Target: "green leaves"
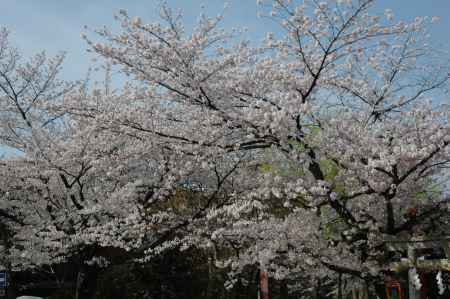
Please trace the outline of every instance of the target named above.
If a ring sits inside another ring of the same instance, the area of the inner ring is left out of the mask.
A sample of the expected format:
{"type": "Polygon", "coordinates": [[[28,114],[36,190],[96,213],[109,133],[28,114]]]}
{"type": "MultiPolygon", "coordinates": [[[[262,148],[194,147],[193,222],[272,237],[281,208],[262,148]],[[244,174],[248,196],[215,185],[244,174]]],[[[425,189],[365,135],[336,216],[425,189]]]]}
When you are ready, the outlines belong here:
{"type": "Polygon", "coordinates": [[[319,161],[319,164],[320,168],[324,175],[326,181],[329,182],[331,181],[337,176],[339,172],[339,168],[337,164],[333,161],[329,159],[323,158],[319,161]]]}

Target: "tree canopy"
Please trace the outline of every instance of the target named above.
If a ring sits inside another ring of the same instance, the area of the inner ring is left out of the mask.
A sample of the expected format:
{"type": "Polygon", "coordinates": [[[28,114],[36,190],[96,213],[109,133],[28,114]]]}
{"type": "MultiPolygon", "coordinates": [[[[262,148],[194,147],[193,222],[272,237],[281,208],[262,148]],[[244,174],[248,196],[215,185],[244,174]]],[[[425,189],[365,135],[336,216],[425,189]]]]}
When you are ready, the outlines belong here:
{"type": "Polygon", "coordinates": [[[215,266],[227,269],[229,286],[239,283],[241,273],[254,266],[266,270],[273,279],[293,281],[292,288],[309,287],[316,279],[334,280],[341,273],[373,284],[387,271],[392,258],[384,248],[387,239],[422,235],[441,236],[450,230],[448,182],[450,158],[450,131],[448,98],[449,66],[427,43],[427,31],[434,18],[418,17],[410,23],[395,20],[390,9],[383,16],[371,12],[372,0],[344,0],[314,1],[258,1],[261,16],[279,24],[282,35],[267,33],[265,40],[257,45],[245,39],[239,29],[228,31],[220,27],[223,16],[212,17],[202,16],[192,32],[184,27],[181,15],[162,4],[160,8],[161,22],[148,23],[121,10],[116,17],[122,30],[98,29],[84,36],[91,50],[104,59],[108,69],[117,68],[130,80],[118,90],[109,84],[110,70],[104,84],[91,87],[88,82],[65,82],[57,78],[64,56],[49,58],[43,52],[25,62],[10,44],[7,29],[0,33],[0,143],[21,153],[0,161],[0,216],[4,242],[3,265],[14,270],[37,268],[66,262],[75,256],[82,256],[83,263],[107,267],[112,254],[125,256],[129,263],[149,263],[153,257],[174,249],[184,251],[193,248],[215,253],[215,266]]]}

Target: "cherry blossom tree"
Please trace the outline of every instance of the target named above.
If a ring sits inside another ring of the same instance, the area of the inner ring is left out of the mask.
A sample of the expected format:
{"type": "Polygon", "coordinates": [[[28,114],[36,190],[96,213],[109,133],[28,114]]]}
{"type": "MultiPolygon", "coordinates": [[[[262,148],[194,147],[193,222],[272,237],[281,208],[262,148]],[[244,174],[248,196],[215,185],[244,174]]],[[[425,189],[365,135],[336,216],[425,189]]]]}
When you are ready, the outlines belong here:
{"type": "MultiPolygon", "coordinates": [[[[450,134],[448,106],[440,104],[448,97],[449,67],[437,57],[426,41],[427,31],[434,18],[418,17],[409,23],[395,20],[389,9],[382,16],[371,13],[372,0],[302,1],[258,1],[261,16],[279,24],[282,34],[268,33],[261,45],[255,46],[243,38],[240,30],[226,31],[220,28],[223,15],[212,18],[201,16],[196,27],[190,32],[183,26],[182,16],[163,4],[159,10],[163,23],[148,23],[121,10],[116,17],[122,29],[118,34],[105,28],[96,31],[97,37],[85,37],[92,50],[131,78],[122,90],[115,90],[106,82],[103,87],[92,89],[61,85],[55,78],[61,59],[45,60],[42,55],[23,67],[17,67],[9,51],[2,50],[2,112],[2,142],[23,151],[23,155],[4,162],[2,196],[7,209],[16,212],[23,224],[16,226],[16,242],[33,241],[44,256],[38,263],[53,263],[88,245],[119,248],[128,251],[135,260],[144,262],[167,249],[197,247],[216,252],[218,266],[229,269],[230,285],[240,280],[239,274],[247,267],[257,265],[274,277],[295,282],[298,276],[310,278],[312,285],[345,275],[373,284],[388,267],[390,260],[384,249],[386,239],[432,232],[438,235],[449,228],[448,192],[447,194],[450,134]]],[[[17,265],[30,266],[26,250],[16,245],[17,265]]],[[[97,253],[91,251],[86,258],[93,258],[97,253]]]]}
{"type": "MultiPolygon", "coordinates": [[[[96,32],[106,41],[99,44],[87,39],[93,50],[142,84],[142,103],[127,103],[123,113],[117,113],[112,121],[120,125],[122,132],[134,132],[150,143],[147,148],[166,148],[186,173],[174,174],[173,184],[185,178],[186,174],[203,177],[207,201],[194,212],[184,215],[168,228],[170,233],[149,246],[148,255],[173,246],[222,246],[234,248],[237,254],[226,262],[236,273],[248,264],[260,264],[280,279],[309,268],[319,269],[312,276],[326,276],[331,271],[369,279],[387,267],[383,247],[384,236],[411,235],[422,225],[430,225],[431,218],[441,230],[449,225],[446,193],[430,192],[434,186],[447,179],[449,133],[448,107],[439,105],[431,99],[439,93],[447,97],[448,67],[435,61],[425,39],[430,19],[418,17],[410,23],[395,21],[389,9],[384,16],[370,15],[371,1],[281,1],[260,2],[261,14],[279,23],[285,35],[279,38],[269,32],[262,46],[256,48],[240,38],[239,32],[225,32],[217,26],[223,17],[209,18],[202,16],[197,27],[189,34],[183,26],[180,17],[164,5],[161,9],[161,16],[167,25],[145,23],[139,18],[130,18],[124,10],[117,16],[124,31],[117,35],[104,28],[96,32]],[[295,170],[285,173],[263,172],[260,167],[269,160],[295,170]],[[141,107],[151,105],[151,113],[141,107]],[[274,214],[276,207],[282,211],[274,214]]],[[[150,205],[163,200],[155,195],[148,200],[150,205]]]]}
{"type": "MultiPolygon", "coordinates": [[[[99,102],[106,96],[112,99],[115,95],[96,89],[88,92],[88,87],[81,82],[69,83],[56,79],[63,60],[63,54],[49,59],[44,53],[40,53],[27,62],[22,62],[18,51],[9,44],[8,31],[2,30],[0,37],[0,98],[1,114],[0,139],[2,145],[16,150],[16,154],[1,160],[0,168],[2,179],[0,183],[3,251],[2,263],[10,271],[26,270],[66,262],[77,263],[80,270],[79,289],[83,290],[82,276],[86,265],[108,263],[99,256],[98,249],[103,243],[93,231],[101,229],[113,217],[124,215],[119,222],[132,218],[136,208],[122,201],[122,208],[127,212],[110,214],[105,210],[96,213],[101,205],[108,205],[109,194],[117,189],[125,188],[136,172],[135,167],[143,167],[127,159],[126,178],[116,175],[112,176],[111,169],[118,169],[119,164],[110,164],[114,159],[114,154],[126,140],[122,138],[114,138],[109,134],[102,138],[103,143],[98,141],[102,132],[102,128],[84,121],[88,114],[78,118],[67,103],[99,102]],[[107,156],[112,160],[104,163],[107,156]]],[[[108,243],[109,246],[124,248],[123,242],[117,239],[119,245],[108,243]]],[[[111,204],[111,210],[121,211],[117,205],[111,204]]],[[[130,236],[121,235],[129,240],[130,236]]]]}

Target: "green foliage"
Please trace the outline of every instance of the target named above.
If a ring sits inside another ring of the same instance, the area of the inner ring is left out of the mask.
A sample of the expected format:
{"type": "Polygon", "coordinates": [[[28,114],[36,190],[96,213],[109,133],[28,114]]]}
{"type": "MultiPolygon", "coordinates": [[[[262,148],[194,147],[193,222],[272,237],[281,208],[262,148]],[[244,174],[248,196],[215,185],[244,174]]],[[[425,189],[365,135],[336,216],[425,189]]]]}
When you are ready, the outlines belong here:
{"type": "Polygon", "coordinates": [[[259,166],[260,171],[264,173],[272,173],[276,170],[274,170],[274,166],[268,163],[263,163],[263,164],[259,166]]]}
{"type": "Polygon", "coordinates": [[[329,159],[323,158],[324,159],[320,159],[319,164],[320,168],[324,175],[326,181],[331,181],[337,176],[339,172],[339,168],[337,164],[333,161],[329,159]]]}
{"type": "Polygon", "coordinates": [[[296,150],[300,153],[305,151],[306,147],[305,147],[304,143],[294,140],[290,140],[288,143],[296,150]]]}
{"type": "Polygon", "coordinates": [[[327,239],[340,239],[340,235],[343,230],[347,229],[347,227],[343,219],[339,218],[335,218],[335,219],[324,224],[321,231],[324,238],[327,239]]]}
{"type": "Polygon", "coordinates": [[[420,191],[415,194],[415,199],[418,201],[422,201],[437,197],[438,195],[442,194],[442,189],[440,185],[432,185],[430,181],[430,185],[424,190],[420,191]]]}

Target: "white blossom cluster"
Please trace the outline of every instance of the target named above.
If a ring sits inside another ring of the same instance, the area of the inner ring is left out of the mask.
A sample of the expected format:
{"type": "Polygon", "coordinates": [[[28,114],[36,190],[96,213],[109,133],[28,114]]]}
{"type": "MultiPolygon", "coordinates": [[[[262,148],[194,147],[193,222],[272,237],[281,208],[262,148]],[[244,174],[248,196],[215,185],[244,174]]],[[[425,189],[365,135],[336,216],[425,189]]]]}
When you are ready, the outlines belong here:
{"type": "Polygon", "coordinates": [[[413,268],[410,272],[410,279],[412,280],[412,284],[413,284],[416,290],[420,290],[422,286],[422,284],[420,280],[419,274],[417,272],[416,268],[413,268]]]}
{"type": "Polygon", "coordinates": [[[436,276],[436,280],[438,288],[438,291],[439,295],[443,295],[445,291],[446,288],[443,283],[442,277],[442,273],[443,272],[439,271],[436,276]]]}

